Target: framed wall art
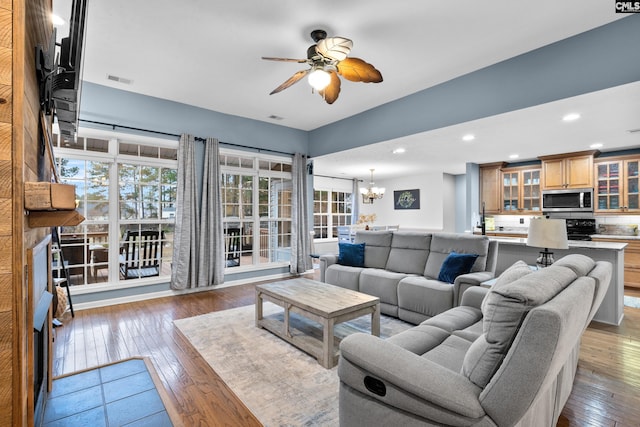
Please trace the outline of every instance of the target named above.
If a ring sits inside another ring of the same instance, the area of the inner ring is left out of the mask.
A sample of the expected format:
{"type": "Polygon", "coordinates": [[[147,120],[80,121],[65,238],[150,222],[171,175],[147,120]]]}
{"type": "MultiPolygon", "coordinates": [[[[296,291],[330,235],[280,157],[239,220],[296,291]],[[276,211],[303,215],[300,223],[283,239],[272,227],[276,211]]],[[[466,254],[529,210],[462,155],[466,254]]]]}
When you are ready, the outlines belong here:
{"type": "Polygon", "coordinates": [[[420,189],[413,189],[411,190],[404,190],[394,191],[394,209],[398,210],[413,209],[420,209],[420,189]]]}

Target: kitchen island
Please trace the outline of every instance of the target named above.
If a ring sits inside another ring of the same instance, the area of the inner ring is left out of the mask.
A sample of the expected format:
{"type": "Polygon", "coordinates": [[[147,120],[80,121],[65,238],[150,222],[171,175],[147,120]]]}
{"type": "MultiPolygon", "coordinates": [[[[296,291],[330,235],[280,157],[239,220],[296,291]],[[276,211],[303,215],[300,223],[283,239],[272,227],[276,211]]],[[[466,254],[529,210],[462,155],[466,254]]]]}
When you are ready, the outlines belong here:
{"type": "MultiPolygon", "coordinates": [[[[593,320],[608,324],[619,325],[623,318],[624,314],[624,250],[627,244],[622,242],[578,241],[570,240],[568,250],[553,249],[554,257],[557,260],[570,253],[577,253],[585,255],[597,261],[607,261],[612,263],[613,269],[611,282],[603,300],[593,320]]],[[[490,236],[489,239],[499,242],[496,272],[496,277],[518,260],[522,260],[533,266],[542,248],[526,246],[526,238],[504,237],[494,237],[490,236]]]]}

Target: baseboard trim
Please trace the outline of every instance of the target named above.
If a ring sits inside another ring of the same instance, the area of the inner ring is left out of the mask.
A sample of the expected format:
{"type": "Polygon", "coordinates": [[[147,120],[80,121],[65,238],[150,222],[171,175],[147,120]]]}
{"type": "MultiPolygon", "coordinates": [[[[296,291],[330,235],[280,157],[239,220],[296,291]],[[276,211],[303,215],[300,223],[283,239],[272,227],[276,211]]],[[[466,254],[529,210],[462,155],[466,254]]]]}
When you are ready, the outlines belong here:
{"type": "Polygon", "coordinates": [[[74,303],[74,311],[78,311],[122,304],[159,298],[176,296],[219,289],[227,287],[236,286],[258,282],[288,278],[293,276],[289,273],[279,273],[270,275],[243,279],[226,282],[220,285],[182,290],[173,290],[169,289],[161,291],[137,294],[124,297],[120,297],[86,302],[74,303]]]}

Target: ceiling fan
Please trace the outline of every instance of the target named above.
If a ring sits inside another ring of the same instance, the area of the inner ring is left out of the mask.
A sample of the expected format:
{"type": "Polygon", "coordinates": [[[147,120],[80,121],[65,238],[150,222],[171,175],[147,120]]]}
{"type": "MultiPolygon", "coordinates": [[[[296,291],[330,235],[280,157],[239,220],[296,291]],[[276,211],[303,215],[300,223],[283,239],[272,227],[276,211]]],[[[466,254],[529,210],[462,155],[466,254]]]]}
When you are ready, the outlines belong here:
{"type": "Polygon", "coordinates": [[[339,95],[341,82],[339,76],[354,82],[378,83],[383,81],[381,73],[372,65],[359,58],[347,58],[353,44],[352,40],[341,37],[327,37],[327,33],[323,30],[315,30],[311,32],[311,38],[317,43],[310,46],[307,51],[307,59],[298,59],[267,57],[261,57],[265,60],[304,63],[310,65],[309,69],[299,71],[271,92],[270,95],[277,93],[293,85],[307,75],[310,84],[323,98],[329,104],[335,102],[339,95]]]}

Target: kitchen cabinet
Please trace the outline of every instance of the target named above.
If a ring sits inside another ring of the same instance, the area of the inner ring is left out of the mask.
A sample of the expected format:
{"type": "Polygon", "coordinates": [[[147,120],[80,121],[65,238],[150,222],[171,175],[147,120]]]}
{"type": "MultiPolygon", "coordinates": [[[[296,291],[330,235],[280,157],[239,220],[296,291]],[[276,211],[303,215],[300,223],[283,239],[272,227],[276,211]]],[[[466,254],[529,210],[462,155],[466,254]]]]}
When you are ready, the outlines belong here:
{"type": "Polygon", "coordinates": [[[546,190],[572,188],[586,188],[593,187],[593,168],[594,156],[600,153],[597,149],[583,152],[538,157],[542,162],[542,189],[546,190]]]}
{"type": "Polygon", "coordinates": [[[502,169],[502,213],[537,213],[541,212],[541,169],[537,167],[521,167],[521,168],[502,169]]]}
{"type": "Polygon", "coordinates": [[[640,213],[640,179],[639,174],[640,162],[640,158],[636,157],[628,157],[626,158],[614,158],[610,160],[606,160],[598,161],[595,165],[595,179],[596,183],[595,194],[595,211],[599,213],[618,213],[616,212],[640,213]]]}
{"type": "Polygon", "coordinates": [[[636,239],[617,239],[597,238],[595,237],[591,240],[598,242],[610,242],[627,243],[624,252],[624,287],[640,288],[640,240],[636,239]]]}
{"type": "Polygon", "coordinates": [[[480,165],[480,187],[481,201],[484,205],[486,215],[487,214],[496,214],[501,212],[501,173],[502,175],[501,168],[507,164],[503,162],[499,162],[495,163],[480,165]]]}

